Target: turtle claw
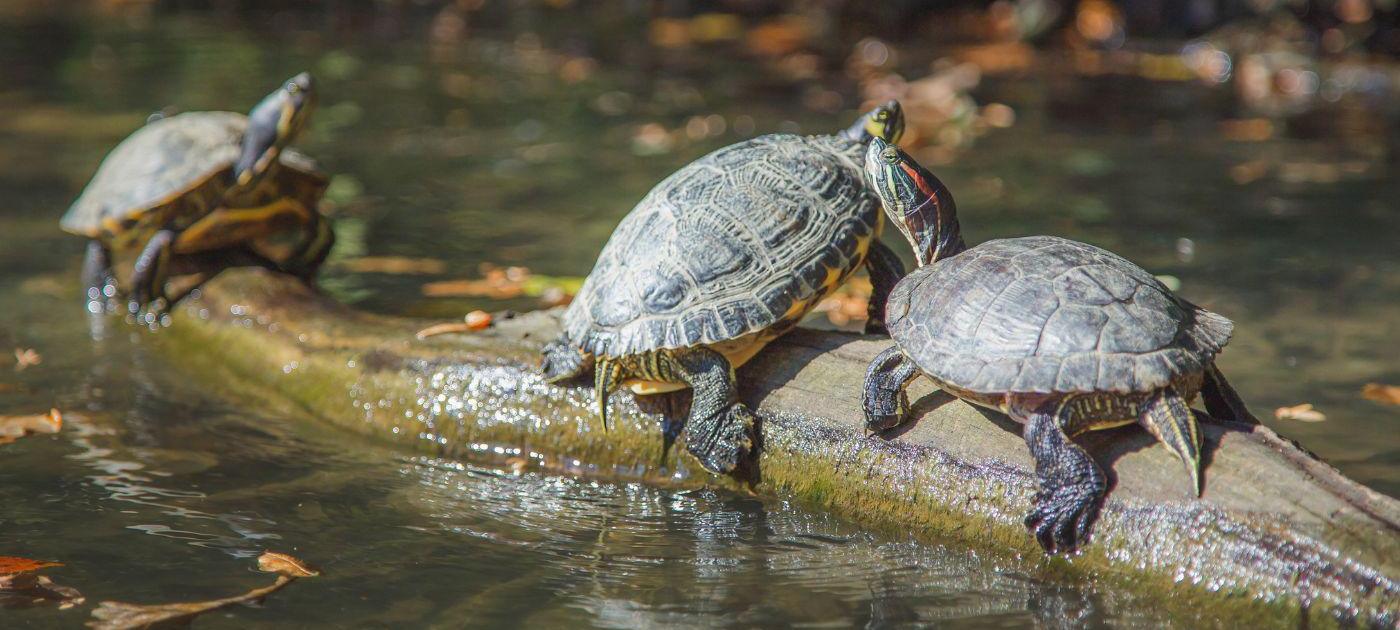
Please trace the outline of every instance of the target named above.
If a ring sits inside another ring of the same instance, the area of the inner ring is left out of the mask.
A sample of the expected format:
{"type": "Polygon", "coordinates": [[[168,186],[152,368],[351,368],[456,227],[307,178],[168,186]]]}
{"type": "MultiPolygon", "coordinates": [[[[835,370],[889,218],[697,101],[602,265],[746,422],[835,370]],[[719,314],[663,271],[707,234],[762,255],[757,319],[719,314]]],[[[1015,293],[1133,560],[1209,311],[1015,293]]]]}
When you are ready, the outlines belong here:
{"type": "Polygon", "coordinates": [[[1101,492],[1093,483],[1083,486],[1067,486],[1045,489],[1037,493],[1034,501],[1035,505],[1023,522],[1047,554],[1054,555],[1062,553],[1073,556],[1087,542],[1099,512],[1101,492]]]}

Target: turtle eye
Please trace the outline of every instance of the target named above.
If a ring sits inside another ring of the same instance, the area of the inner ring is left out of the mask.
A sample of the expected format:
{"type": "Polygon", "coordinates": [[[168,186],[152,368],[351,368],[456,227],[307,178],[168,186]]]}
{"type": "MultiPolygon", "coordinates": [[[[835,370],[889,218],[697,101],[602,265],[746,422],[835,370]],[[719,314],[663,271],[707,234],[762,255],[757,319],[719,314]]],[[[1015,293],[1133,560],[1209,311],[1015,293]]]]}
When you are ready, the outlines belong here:
{"type": "Polygon", "coordinates": [[[300,86],[294,82],[288,82],[286,85],[286,89],[289,93],[294,95],[300,92],[300,86]]]}
{"type": "Polygon", "coordinates": [[[881,152],[881,158],[889,164],[895,164],[899,162],[899,157],[897,149],[893,147],[888,147],[881,152]]]}

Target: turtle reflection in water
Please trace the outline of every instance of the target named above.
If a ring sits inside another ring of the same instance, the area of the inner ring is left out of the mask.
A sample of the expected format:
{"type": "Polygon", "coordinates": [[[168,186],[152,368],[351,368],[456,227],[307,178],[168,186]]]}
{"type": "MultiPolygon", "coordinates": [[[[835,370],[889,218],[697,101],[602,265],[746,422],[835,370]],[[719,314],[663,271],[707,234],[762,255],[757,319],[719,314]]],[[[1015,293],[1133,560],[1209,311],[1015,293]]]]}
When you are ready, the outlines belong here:
{"type": "Polygon", "coordinates": [[[870,430],[885,430],[904,422],[908,404],[903,390],[921,371],[949,393],[973,403],[1001,411],[1025,425],[1024,438],[1034,459],[1040,487],[1025,523],[1047,553],[1073,552],[1087,540],[1106,490],[1105,475],[1072,436],[1087,431],[1138,423],[1170,449],[1186,466],[1193,496],[1199,495],[1200,439],[1196,419],[1188,405],[1199,393],[1215,419],[1256,423],[1213,361],[1232,336],[1231,321],[1176,297],[1147,271],[1118,256],[1090,245],[1048,236],[993,240],[968,250],[962,241],[953,198],[941,182],[901,150],[876,139],[867,152],[866,173],[891,220],[914,246],[919,268],[900,281],[889,296],[885,319],[896,345],[881,353],[869,366],[862,403],[870,430]]]}
{"type": "MultiPolygon", "coordinates": [[[[656,186],[618,225],[563,320],[563,335],[544,349],[543,372],[554,383],[594,370],[598,414],[606,428],[608,395],[625,385],[641,395],[692,388],[693,401],[685,429],[687,449],[711,472],[728,473],[744,463],[755,447],[754,415],[737,397],[734,371],[770,341],[789,330],[861,265],[869,267],[875,294],[883,297],[904,272],[898,258],[877,241],[884,215],[866,187],[861,162],[870,138],[896,141],[904,129],[903,111],[895,101],[870,111],[847,130],[827,136],[768,135],[722,148],[689,164],[656,186]]],[[[870,330],[882,330],[881,299],[871,301],[870,330]]]]}
{"type": "Polygon", "coordinates": [[[64,230],[90,239],[82,276],[89,301],[102,302],[105,288],[117,285],[111,261],[134,258],[126,285],[131,315],[151,307],[144,315],[150,321],[171,302],[165,294],[165,284],[173,269],[185,273],[210,274],[229,266],[255,265],[311,279],[335,241],[329,225],[316,209],[329,180],[308,157],[286,148],[305,126],[317,100],[311,75],[304,73],[290,79],[263,100],[247,116],[231,112],[190,112],[150,122],[127,138],[106,157],[94,177],[60,222],[64,230]],[[284,232],[295,227],[305,231],[291,255],[275,262],[253,248],[254,241],[284,232]]]}

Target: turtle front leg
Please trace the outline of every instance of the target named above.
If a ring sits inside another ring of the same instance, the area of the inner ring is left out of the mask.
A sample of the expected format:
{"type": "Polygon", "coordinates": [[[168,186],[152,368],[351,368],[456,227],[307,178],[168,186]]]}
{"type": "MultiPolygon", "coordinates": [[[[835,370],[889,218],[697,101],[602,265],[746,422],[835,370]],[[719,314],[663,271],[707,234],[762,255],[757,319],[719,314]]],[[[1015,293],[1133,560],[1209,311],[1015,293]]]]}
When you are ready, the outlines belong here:
{"type": "Polygon", "coordinates": [[[872,286],[872,291],[868,305],[868,317],[864,331],[867,334],[889,335],[885,324],[885,309],[889,294],[906,273],[903,263],[897,255],[877,238],[872,238],[864,263],[867,268],[872,286]]]}
{"type": "Polygon", "coordinates": [[[1036,472],[1040,487],[1034,498],[1034,507],[1024,520],[1025,525],[1035,536],[1038,543],[1048,554],[1073,553],[1086,543],[1099,512],[1107,487],[1104,474],[1086,452],[1071,440],[1065,428],[1074,426],[1071,408],[1067,398],[1030,409],[1014,406],[1009,410],[1012,416],[1025,423],[1024,438],[1036,463],[1036,472]]]}
{"type": "Polygon", "coordinates": [[[657,352],[653,372],[645,377],[672,382],[681,381],[689,385],[693,392],[691,411],[685,427],[687,450],[695,456],[707,470],[719,474],[729,474],[746,461],[754,450],[756,417],[738,398],[734,372],[728,360],[718,352],[703,347],[657,352]]]}
{"type": "Polygon", "coordinates": [[[1216,365],[1213,363],[1206,369],[1200,393],[1209,414],[1217,419],[1255,425],[1260,424],[1259,420],[1251,414],[1240,396],[1225,378],[1216,365]]]}
{"type": "Polygon", "coordinates": [[[128,305],[128,312],[132,315],[138,315],[142,309],[158,300],[165,301],[164,286],[166,275],[166,264],[169,258],[172,244],[176,237],[176,232],[169,229],[162,229],[150,239],[136,261],[131,281],[132,291],[128,305]]]}
{"type": "Polygon", "coordinates": [[[1193,496],[1199,496],[1201,491],[1200,476],[1200,448],[1201,440],[1196,419],[1184,400],[1173,387],[1169,386],[1156,392],[1143,404],[1138,421],[1147,430],[1172,451],[1184,464],[1190,477],[1193,496]]]}
{"type": "Polygon", "coordinates": [[[918,367],[905,356],[896,344],[882,352],[869,364],[865,381],[862,401],[867,431],[878,432],[901,425],[908,410],[907,386],[919,375],[918,367]]]}
{"type": "Polygon", "coordinates": [[[110,254],[106,246],[97,240],[93,240],[88,243],[81,274],[81,279],[84,286],[85,296],[89,304],[102,304],[105,300],[107,287],[116,283],[111,271],[110,254]]]}

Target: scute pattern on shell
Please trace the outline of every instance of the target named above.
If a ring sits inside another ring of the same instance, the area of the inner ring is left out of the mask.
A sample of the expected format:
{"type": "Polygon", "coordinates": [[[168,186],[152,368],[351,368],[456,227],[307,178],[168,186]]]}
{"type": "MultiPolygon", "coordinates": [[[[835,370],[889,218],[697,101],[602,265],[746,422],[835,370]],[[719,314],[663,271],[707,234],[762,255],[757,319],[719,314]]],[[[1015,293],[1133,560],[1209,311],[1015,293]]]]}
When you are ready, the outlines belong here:
{"type": "Polygon", "coordinates": [[[107,155],[91,181],[60,222],[66,231],[92,236],[98,229],[103,219],[110,217],[125,218],[139,213],[175,194],[192,188],[216,173],[231,166],[237,158],[247,121],[244,115],[231,112],[189,112],[149,123],[128,137],[107,155]]]}
{"type": "Polygon", "coordinates": [[[658,184],[619,224],[563,319],[567,336],[589,353],[617,356],[731,340],[778,324],[791,306],[820,292],[831,268],[847,274],[859,261],[859,241],[873,232],[879,220],[879,203],[867,192],[859,162],[861,145],[837,137],[782,135],[765,136],[722,148],[689,164],[658,184]]]}
{"type": "Polygon", "coordinates": [[[886,312],[891,333],[906,354],[933,378],[969,391],[983,394],[1024,393],[1138,392],[1164,387],[1180,375],[1200,372],[1231,338],[1232,321],[1176,297],[1151,274],[1129,261],[1097,247],[1055,237],[1037,236],[992,241],[909,274],[892,292],[886,312]]]}

